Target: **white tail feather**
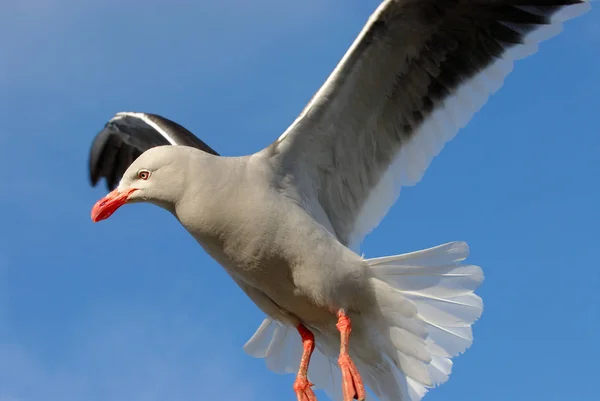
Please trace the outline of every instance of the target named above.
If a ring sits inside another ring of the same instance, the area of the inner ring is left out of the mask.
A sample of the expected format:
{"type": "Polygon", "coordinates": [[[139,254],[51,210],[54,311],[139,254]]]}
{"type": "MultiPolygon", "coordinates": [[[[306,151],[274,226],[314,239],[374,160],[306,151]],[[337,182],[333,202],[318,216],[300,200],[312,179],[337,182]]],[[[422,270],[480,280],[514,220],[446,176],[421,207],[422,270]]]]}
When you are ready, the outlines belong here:
{"type": "MultiPolygon", "coordinates": [[[[277,373],[291,373],[296,372],[299,366],[302,352],[301,338],[295,329],[287,326],[267,316],[255,333],[244,346],[244,350],[252,356],[265,359],[267,367],[277,373]]],[[[309,379],[314,383],[316,388],[323,389],[332,400],[342,401],[341,385],[341,372],[337,364],[337,353],[339,345],[332,343],[315,331],[316,347],[311,359],[309,370],[309,379]]]]}
{"type": "Polygon", "coordinates": [[[252,337],[244,346],[244,350],[249,354],[258,358],[265,358],[266,363],[268,368],[277,373],[283,374],[296,372],[300,362],[302,351],[300,335],[294,330],[270,318],[266,318],[252,337]]]}
{"type": "MultiPolygon", "coordinates": [[[[468,255],[468,246],[462,242],[453,242],[425,250],[399,255],[365,260],[374,276],[370,281],[374,288],[379,309],[371,315],[363,314],[353,317],[354,334],[351,338],[351,352],[354,343],[354,359],[366,385],[380,399],[386,401],[418,401],[426,394],[427,389],[441,384],[448,380],[452,367],[451,358],[465,351],[472,343],[471,325],[478,319],[482,311],[482,300],[472,292],[483,282],[483,273],[478,266],[460,264],[468,255]],[[358,349],[366,346],[377,350],[376,361],[361,358],[358,349]]],[[[294,373],[298,368],[302,350],[300,336],[294,329],[267,317],[243,349],[252,356],[265,358],[268,367],[278,373],[294,373]]],[[[342,401],[341,375],[337,362],[339,347],[339,339],[311,328],[315,334],[316,346],[309,369],[309,379],[314,383],[316,388],[323,389],[332,400],[342,401]]]]}
{"type": "Polygon", "coordinates": [[[365,319],[370,323],[364,326],[381,332],[382,346],[388,357],[399,370],[395,373],[399,379],[406,377],[410,401],[420,400],[429,388],[439,385],[447,381],[452,369],[451,358],[465,351],[472,343],[471,325],[480,317],[483,308],[482,299],[472,292],[483,282],[483,271],[477,266],[459,264],[468,256],[468,246],[462,242],[454,242],[428,249],[403,255],[366,260],[376,278],[371,279],[381,311],[381,315],[365,319]],[[406,309],[407,300],[416,307],[416,313],[411,317],[397,311],[406,309]]]}

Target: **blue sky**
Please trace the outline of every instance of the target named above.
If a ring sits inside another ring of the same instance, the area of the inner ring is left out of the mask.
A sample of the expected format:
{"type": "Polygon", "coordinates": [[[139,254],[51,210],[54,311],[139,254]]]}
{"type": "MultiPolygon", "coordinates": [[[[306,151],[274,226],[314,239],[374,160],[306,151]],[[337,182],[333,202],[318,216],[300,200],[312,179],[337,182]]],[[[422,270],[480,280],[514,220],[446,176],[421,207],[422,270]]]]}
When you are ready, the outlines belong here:
{"type": "MultiPolygon", "coordinates": [[[[202,399],[293,400],[292,375],[282,376],[269,372],[262,361],[247,356],[241,348],[264,318],[217,264],[209,258],[168,213],[149,205],[126,206],[105,223],[93,225],[88,216],[93,203],[105,193],[104,187],[90,189],[87,179],[87,152],[93,136],[114,113],[123,110],[156,112],[183,124],[224,155],[240,155],[260,150],[280,135],[324,81],[379,2],[375,0],[232,1],[114,1],[24,0],[0,3],[0,217],[0,401],[187,401],[202,399]]],[[[479,292],[486,304],[482,319],[474,326],[475,344],[457,359],[449,382],[429,393],[424,400],[548,401],[593,400],[600,356],[600,271],[598,259],[600,210],[598,113],[600,104],[600,13],[597,5],[590,13],[568,23],[562,34],[542,44],[539,53],[518,63],[504,86],[440,154],[417,186],[406,188],[380,227],[365,240],[361,250],[369,257],[407,252],[454,240],[467,240],[472,250],[469,261],[482,266],[487,278],[479,292]]]]}

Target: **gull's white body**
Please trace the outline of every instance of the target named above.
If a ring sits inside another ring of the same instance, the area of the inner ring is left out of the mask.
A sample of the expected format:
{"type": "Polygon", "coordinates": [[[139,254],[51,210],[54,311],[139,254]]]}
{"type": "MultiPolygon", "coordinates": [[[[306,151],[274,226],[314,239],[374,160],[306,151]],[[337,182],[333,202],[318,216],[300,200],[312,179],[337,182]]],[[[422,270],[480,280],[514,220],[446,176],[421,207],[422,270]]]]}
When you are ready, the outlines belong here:
{"type": "Polygon", "coordinates": [[[244,348],[252,355],[265,358],[267,365],[276,372],[295,372],[302,352],[296,326],[303,323],[315,334],[316,350],[309,368],[309,379],[336,401],[341,399],[340,374],[336,361],[340,340],[335,326],[337,309],[345,309],[353,323],[350,352],[366,385],[382,400],[419,401],[429,388],[447,381],[452,369],[452,358],[465,351],[472,343],[471,326],[482,313],[482,301],[474,292],[484,279],[480,267],[460,264],[469,254],[465,243],[455,242],[417,252],[376,259],[364,259],[355,252],[365,235],[375,228],[399,194],[400,187],[418,183],[432,159],[499,87],[517,59],[536,52],[538,43],[561,31],[562,22],[590,9],[586,1],[557,0],[558,7],[547,7],[542,0],[387,0],[382,2],[336,69],[294,123],[269,147],[245,157],[221,157],[186,129],[159,116],[142,113],[118,113],[97,137],[91,150],[90,169],[93,185],[104,175],[111,188],[120,175],[119,193],[134,188],[130,201],[150,201],[172,212],[206,251],[227,270],[233,279],[268,316],[244,348]],[[152,172],[147,182],[135,179],[139,168],[152,172]]]}
{"type": "Polygon", "coordinates": [[[118,187],[123,191],[132,187],[141,188],[132,195],[131,201],[155,201],[147,196],[145,187],[136,182],[134,173],[143,168],[152,171],[152,178],[177,177],[160,186],[177,200],[157,204],[172,212],[186,229],[211,256],[222,265],[240,287],[269,317],[245,347],[249,353],[266,357],[271,369],[282,372],[292,372],[297,368],[301,355],[300,337],[295,329],[301,322],[315,334],[317,350],[309,369],[309,379],[337,400],[341,395],[335,386],[339,372],[336,362],[339,345],[336,311],[341,308],[347,312],[353,324],[350,352],[369,387],[384,399],[412,399],[423,395],[425,388],[445,381],[450,373],[452,357],[463,351],[470,345],[472,337],[470,326],[481,314],[482,300],[472,292],[484,280],[480,267],[459,264],[469,252],[465,243],[453,243],[414,254],[366,260],[344,245],[331,233],[332,229],[314,217],[326,213],[316,201],[310,206],[305,201],[307,194],[298,192],[298,186],[290,184],[288,176],[279,173],[277,155],[267,151],[244,157],[217,157],[187,146],[161,146],[150,149],[132,163],[118,187]]]}

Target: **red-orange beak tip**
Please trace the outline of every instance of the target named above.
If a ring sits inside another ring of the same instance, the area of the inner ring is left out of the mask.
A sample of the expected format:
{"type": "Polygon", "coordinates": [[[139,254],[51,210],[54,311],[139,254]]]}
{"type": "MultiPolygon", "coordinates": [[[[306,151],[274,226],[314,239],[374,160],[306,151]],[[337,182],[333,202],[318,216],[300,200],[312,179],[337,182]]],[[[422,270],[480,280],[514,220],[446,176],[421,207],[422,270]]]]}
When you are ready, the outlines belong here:
{"type": "Polygon", "coordinates": [[[127,191],[121,193],[116,189],[108,194],[103,198],[98,201],[93,207],[91,213],[91,218],[94,223],[104,220],[110,217],[116,210],[127,202],[129,195],[136,189],[131,189],[127,191]]]}

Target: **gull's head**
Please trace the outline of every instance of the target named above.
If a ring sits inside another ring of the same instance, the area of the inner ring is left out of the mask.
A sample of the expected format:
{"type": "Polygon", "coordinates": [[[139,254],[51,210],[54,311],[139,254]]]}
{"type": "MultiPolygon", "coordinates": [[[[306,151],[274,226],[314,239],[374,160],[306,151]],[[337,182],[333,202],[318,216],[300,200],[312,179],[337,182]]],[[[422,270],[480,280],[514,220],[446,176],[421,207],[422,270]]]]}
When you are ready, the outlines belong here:
{"type": "Polygon", "coordinates": [[[96,222],[107,219],[119,208],[128,203],[147,202],[152,203],[172,211],[183,190],[187,164],[186,150],[176,146],[161,146],[149,149],[137,158],[124,173],[118,187],[97,202],[92,209],[91,215],[92,221],[96,222]]]}

